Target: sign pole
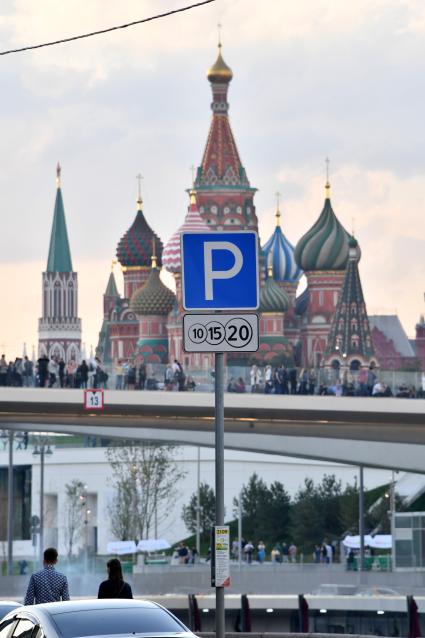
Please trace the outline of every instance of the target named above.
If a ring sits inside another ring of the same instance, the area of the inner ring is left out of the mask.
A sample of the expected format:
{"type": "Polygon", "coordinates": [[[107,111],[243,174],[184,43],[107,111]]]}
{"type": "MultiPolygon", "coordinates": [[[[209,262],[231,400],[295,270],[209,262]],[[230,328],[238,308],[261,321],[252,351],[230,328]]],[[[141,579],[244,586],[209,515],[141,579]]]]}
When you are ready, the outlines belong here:
{"type": "MultiPolygon", "coordinates": [[[[216,502],[215,519],[216,517],[215,525],[220,526],[224,525],[224,356],[222,352],[215,353],[215,492],[216,502]]],[[[216,587],[216,638],[225,638],[225,620],[224,587],[216,587]]]]}
{"type": "Polygon", "coordinates": [[[8,491],[7,514],[7,534],[8,556],[8,575],[13,575],[13,545],[14,523],[14,504],[13,497],[14,493],[13,476],[13,456],[14,434],[14,430],[9,430],[8,434],[9,442],[9,454],[8,477],[8,491]]]}

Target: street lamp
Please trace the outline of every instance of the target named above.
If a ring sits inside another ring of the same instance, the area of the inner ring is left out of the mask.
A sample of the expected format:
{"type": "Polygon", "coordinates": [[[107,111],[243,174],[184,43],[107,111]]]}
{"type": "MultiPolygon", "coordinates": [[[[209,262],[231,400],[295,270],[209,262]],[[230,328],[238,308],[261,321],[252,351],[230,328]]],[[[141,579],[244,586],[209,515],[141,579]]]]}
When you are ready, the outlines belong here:
{"type": "Polygon", "coordinates": [[[14,434],[13,430],[6,431],[2,429],[1,436],[4,450],[7,444],[9,445],[8,481],[7,521],[7,536],[8,554],[7,569],[8,575],[12,575],[13,571],[13,526],[14,518],[13,495],[13,454],[14,434]]]}
{"type": "Polygon", "coordinates": [[[50,456],[53,454],[51,449],[49,440],[47,436],[41,435],[35,439],[35,444],[33,452],[33,456],[40,456],[40,512],[39,516],[40,522],[39,555],[39,559],[41,566],[43,562],[44,540],[44,471],[45,455],[50,456]]]}

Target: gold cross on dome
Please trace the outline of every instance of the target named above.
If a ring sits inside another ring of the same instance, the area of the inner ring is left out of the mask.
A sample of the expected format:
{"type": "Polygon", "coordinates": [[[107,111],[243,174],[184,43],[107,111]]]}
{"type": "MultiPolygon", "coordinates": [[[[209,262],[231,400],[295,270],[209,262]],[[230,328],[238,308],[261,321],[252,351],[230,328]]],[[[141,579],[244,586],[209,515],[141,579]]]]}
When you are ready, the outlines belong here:
{"type": "Polygon", "coordinates": [[[325,160],[326,168],[326,180],[328,184],[329,182],[329,167],[330,161],[328,157],[327,156],[325,160]]]}
{"type": "Polygon", "coordinates": [[[143,177],[139,172],[136,176],[136,178],[138,182],[138,199],[141,200],[141,185],[143,178],[143,177]]]}

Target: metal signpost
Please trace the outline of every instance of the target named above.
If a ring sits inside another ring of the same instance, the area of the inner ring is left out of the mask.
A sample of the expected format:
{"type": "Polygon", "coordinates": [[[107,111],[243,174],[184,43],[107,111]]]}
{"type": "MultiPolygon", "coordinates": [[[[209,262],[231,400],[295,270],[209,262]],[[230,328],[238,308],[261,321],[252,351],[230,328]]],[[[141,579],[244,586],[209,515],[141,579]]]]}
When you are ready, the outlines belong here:
{"type": "Polygon", "coordinates": [[[225,638],[225,621],[224,588],[230,585],[229,530],[224,523],[224,352],[241,351],[254,351],[258,349],[258,316],[251,314],[241,314],[240,310],[257,310],[259,301],[258,254],[258,235],[254,232],[246,231],[208,233],[190,232],[181,234],[183,307],[190,311],[214,311],[214,314],[186,314],[183,321],[184,349],[188,352],[215,352],[215,492],[216,502],[215,523],[212,550],[213,555],[211,581],[216,590],[216,638],[225,638]],[[233,315],[215,314],[219,311],[239,311],[233,315]]]}

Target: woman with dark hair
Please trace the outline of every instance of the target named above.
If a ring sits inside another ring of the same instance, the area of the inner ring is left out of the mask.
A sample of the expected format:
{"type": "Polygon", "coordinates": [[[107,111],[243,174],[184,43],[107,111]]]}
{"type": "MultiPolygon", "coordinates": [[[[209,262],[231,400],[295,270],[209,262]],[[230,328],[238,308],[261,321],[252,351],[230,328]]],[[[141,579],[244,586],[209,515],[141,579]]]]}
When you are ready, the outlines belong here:
{"type": "Polygon", "coordinates": [[[132,599],[133,597],[130,585],[124,581],[120,559],[114,558],[108,561],[107,564],[108,579],[102,582],[99,587],[98,596],[99,599],[108,599],[115,598],[132,599]]]}

